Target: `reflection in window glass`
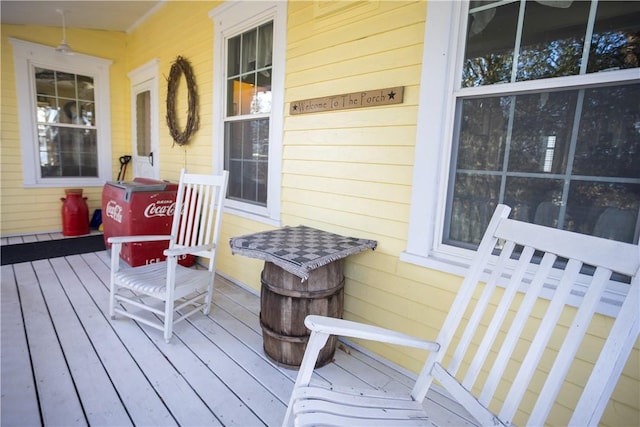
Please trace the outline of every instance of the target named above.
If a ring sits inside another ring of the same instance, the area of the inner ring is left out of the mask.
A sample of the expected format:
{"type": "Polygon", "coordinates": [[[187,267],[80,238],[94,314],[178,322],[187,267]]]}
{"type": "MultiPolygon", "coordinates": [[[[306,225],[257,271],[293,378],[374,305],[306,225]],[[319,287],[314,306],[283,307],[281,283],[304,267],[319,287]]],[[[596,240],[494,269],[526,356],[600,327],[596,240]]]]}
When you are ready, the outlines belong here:
{"type": "Polygon", "coordinates": [[[136,146],[137,156],[149,156],[151,152],[151,106],[150,104],[151,94],[149,90],[138,93],[136,96],[136,146]]]}
{"type": "Polygon", "coordinates": [[[230,199],[239,200],[261,206],[266,206],[267,200],[268,167],[269,151],[269,119],[258,119],[256,120],[248,120],[227,122],[225,126],[225,168],[230,174],[228,195],[230,199]]]}
{"type": "Polygon", "coordinates": [[[500,83],[540,79],[640,67],[640,1],[599,1],[596,8],[588,1],[566,1],[489,2],[473,0],[470,4],[461,87],[483,86],[500,83]],[[522,27],[517,27],[520,14],[524,17],[522,27]],[[586,34],[593,34],[589,41],[585,39],[586,34]]]}
{"type": "Polygon", "coordinates": [[[629,242],[637,241],[640,199],[640,84],[629,84],[603,88],[571,90],[507,96],[498,96],[461,100],[454,168],[452,172],[448,208],[451,213],[444,238],[447,243],[468,247],[478,244],[496,205],[504,202],[513,208],[512,217],[526,221],[629,242]]]}
{"type": "Polygon", "coordinates": [[[35,67],[35,74],[37,105],[36,115],[41,178],[60,177],[98,177],[97,156],[97,134],[95,118],[94,86],[92,77],[35,67]]]}
{"type": "MultiPolygon", "coordinates": [[[[554,7],[554,2],[547,2],[543,4],[533,1],[525,3],[525,15],[520,50],[518,58],[517,80],[528,80],[579,74],[590,3],[583,1],[574,1],[567,7],[554,7]]],[[[556,4],[566,5],[565,1],[556,4]]]]}
{"type": "Polygon", "coordinates": [[[594,176],[640,178],[640,84],[585,90],[573,168],[576,174],[594,176]]]}
{"type": "Polygon", "coordinates": [[[640,67],[640,1],[599,1],[590,48],[588,67],[588,73],[609,70],[613,70],[640,67]]]}
{"type": "Polygon", "coordinates": [[[545,172],[563,174],[567,168],[573,121],[578,93],[574,91],[563,91],[561,92],[547,92],[518,96],[513,114],[512,134],[510,138],[509,161],[508,165],[509,171],[538,173],[545,172]]]}
{"type": "Polygon", "coordinates": [[[472,248],[478,244],[496,205],[504,202],[512,207],[512,217],[529,222],[630,242],[637,242],[640,230],[640,84],[625,74],[618,78],[614,71],[640,67],[640,1],[581,1],[559,0],[555,1],[471,1],[469,5],[465,49],[459,90],[455,93],[457,105],[443,239],[446,244],[472,248]],[[581,80],[580,88],[564,89],[553,78],[572,76],[581,80]],[[511,83],[506,93],[498,87],[496,83],[511,83]],[[588,73],[607,72],[596,79],[588,73]],[[535,85],[517,82],[536,80],[535,85]],[[464,89],[484,86],[481,91],[464,89]]]}
{"type": "Polygon", "coordinates": [[[228,49],[227,68],[228,72],[227,87],[227,116],[263,113],[269,113],[271,109],[271,83],[273,28],[273,23],[271,22],[229,39],[227,43],[228,49]]]}
{"type": "Polygon", "coordinates": [[[480,86],[511,81],[511,75],[519,9],[519,3],[512,3],[499,7],[482,8],[484,2],[471,2],[465,57],[462,79],[462,87],[480,86]]]}

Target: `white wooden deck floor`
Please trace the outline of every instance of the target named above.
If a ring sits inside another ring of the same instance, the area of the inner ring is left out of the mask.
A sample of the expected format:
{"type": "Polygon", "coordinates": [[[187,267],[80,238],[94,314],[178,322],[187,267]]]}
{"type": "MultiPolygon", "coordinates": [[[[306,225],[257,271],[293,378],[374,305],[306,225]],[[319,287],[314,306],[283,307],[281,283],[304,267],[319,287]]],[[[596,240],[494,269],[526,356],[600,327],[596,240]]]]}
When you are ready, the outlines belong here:
{"type": "MultiPolygon", "coordinates": [[[[177,326],[171,342],[167,345],[158,331],[121,318],[111,321],[107,315],[109,266],[107,252],[99,252],[2,266],[1,275],[1,426],[142,425],[234,425],[239,426],[280,425],[297,371],[278,367],[263,354],[259,320],[259,297],[220,277],[216,279],[214,306],[209,316],[197,315],[177,326]]],[[[336,379],[390,391],[409,387],[414,379],[340,342],[334,361],[318,371],[317,380],[331,382],[336,379]]],[[[467,421],[458,415],[461,411],[444,396],[432,390],[425,404],[434,415],[434,420],[446,425],[462,425],[467,421]]]]}

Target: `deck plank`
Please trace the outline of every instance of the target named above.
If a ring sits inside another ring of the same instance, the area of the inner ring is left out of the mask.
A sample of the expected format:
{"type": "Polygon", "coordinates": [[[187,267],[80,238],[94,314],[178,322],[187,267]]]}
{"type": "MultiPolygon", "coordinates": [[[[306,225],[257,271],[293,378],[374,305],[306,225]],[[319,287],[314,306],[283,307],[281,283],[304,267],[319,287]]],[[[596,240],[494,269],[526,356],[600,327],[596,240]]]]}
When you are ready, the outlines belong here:
{"type": "MultiPolygon", "coordinates": [[[[216,417],[190,385],[180,372],[162,352],[160,347],[150,336],[160,336],[158,331],[145,325],[141,325],[129,319],[125,320],[121,319],[109,322],[127,350],[136,361],[138,366],[167,407],[179,425],[222,425],[216,417]]],[[[108,316],[108,295],[107,282],[109,277],[108,268],[101,262],[94,265],[96,275],[102,280],[101,286],[93,281],[93,286],[89,291],[97,302],[104,316],[108,316]]],[[[168,345],[177,345],[175,342],[168,345]]]]}
{"type": "Polygon", "coordinates": [[[1,375],[1,406],[12,410],[0,410],[0,425],[4,426],[37,425],[41,424],[40,414],[34,381],[31,368],[31,363],[15,275],[11,265],[1,266],[1,317],[0,321],[1,329],[1,343],[2,353],[0,369],[1,375]]]}
{"type": "Polygon", "coordinates": [[[161,397],[141,370],[136,360],[126,347],[110,321],[105,306],[108,294],[103,277],[104,271],[99,269],[99,275],[93,270],[90,264],[102,265],[100,261],[93,254],[68,256],[68,259],[78,277],[78,281],[71,281],[65,284],[68,294],[77,296],[74,303],[83,320],[85,327],[89,332],[94,346],[101,359],[125,406],[135,425],[176,425],[176,421],[163,402],[161,397]]]}
{"type": "Polygon", "coordinates": [[[42,294],[35,272],[31,263],[23,263],[14,265],[21,301],[25,318],[25,323],[35,378],[44,425],[86,425],[87,421],[66,361],[55,331],[47,304],[42,294]]]}
{"type": "MultiPolygon", "coordinates": [[[[68,296],[79,298],[79,295],[71,295],[65,292],[62,283],[68,284],[78,280],[65,258],[56,258],[48,260],[33,261],[36,275],[41,286],[41,290],[49,308],[53,325],[61,345],[75,386],[89,424],[98,425],[105,425],[111,423],[119,425],[128,425],[132,424],[112,383],[93,347],[86,330],[68,296]]],[[[93,306],[94,315],[98,313],[93,306]]]]}

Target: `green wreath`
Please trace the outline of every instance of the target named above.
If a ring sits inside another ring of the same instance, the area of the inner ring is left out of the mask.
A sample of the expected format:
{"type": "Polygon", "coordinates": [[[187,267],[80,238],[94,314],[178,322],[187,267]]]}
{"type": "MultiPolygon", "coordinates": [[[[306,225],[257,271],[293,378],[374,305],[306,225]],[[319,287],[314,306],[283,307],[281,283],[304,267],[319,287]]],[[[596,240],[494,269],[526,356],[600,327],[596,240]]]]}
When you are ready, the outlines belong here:
{"type": "Polygon", "coordinates": [[[187,144],[190,137],[198,129],[198,119],[197,90],[192,68],[189,62],[180,56],[178,56],[170,69],[170,73],[168,79],[168,86],[166,103],[167,111],[167,123],[171,136],[176,144],[181,146],[187,144]],[[183,132],[179,131],[176,119],[176,93],[180,77],[184,74],[186,80],[188,92],[188,108],[187,121],[183,132]]]}

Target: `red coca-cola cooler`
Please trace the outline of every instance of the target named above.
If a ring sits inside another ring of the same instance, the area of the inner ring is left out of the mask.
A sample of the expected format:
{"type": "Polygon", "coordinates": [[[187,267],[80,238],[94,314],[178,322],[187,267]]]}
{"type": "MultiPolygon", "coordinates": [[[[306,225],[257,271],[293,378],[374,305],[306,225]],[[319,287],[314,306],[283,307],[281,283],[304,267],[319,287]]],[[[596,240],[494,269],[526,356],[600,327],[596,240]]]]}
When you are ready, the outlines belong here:
{"type": "MultiPolygon", "coordinates": [[[[175,209],[178,184],[145,178],[135,178],[131,182],[115,181],[107,182],[103,188],[102,197],[102,219],[105,244],[109,248],[108,238],[114,236],[147,235],[170,235],[173,217],[175,209]]],[[[144,242],[124,243],[119,256],[132,267],[159,262],[165,259],[163,251],[168,248],[168,240],[157,242],[144,242]]],[[[190,266],[196,261],[194,256],[188,255],[178,260],[181,265],[190,266]]]]}

